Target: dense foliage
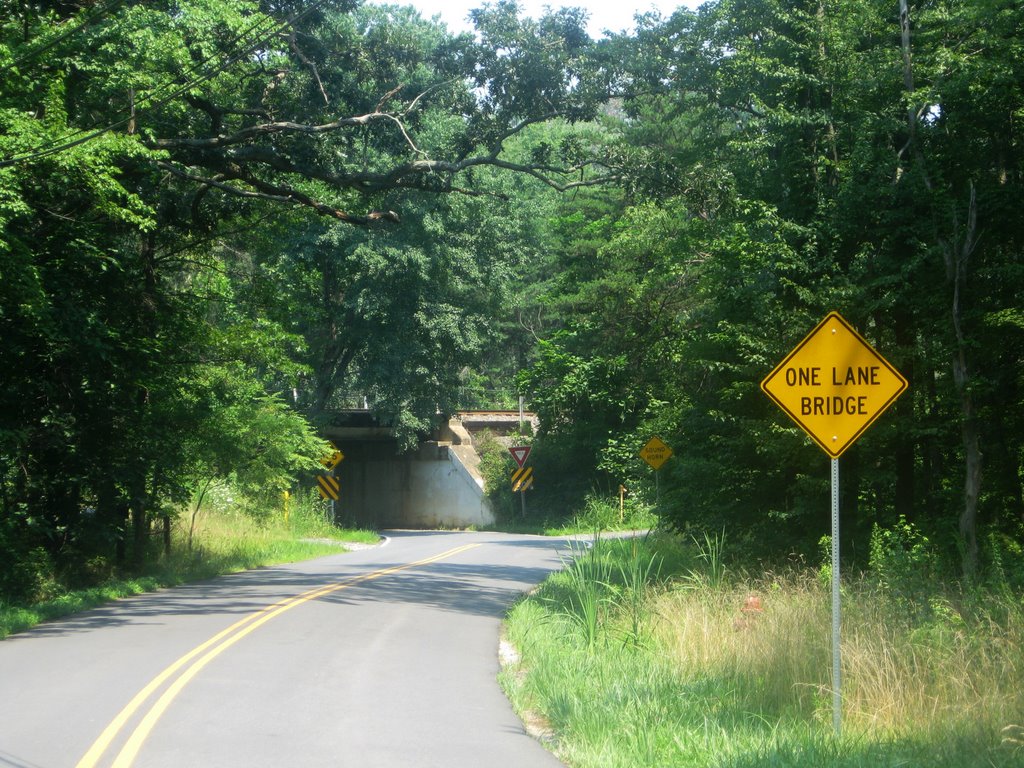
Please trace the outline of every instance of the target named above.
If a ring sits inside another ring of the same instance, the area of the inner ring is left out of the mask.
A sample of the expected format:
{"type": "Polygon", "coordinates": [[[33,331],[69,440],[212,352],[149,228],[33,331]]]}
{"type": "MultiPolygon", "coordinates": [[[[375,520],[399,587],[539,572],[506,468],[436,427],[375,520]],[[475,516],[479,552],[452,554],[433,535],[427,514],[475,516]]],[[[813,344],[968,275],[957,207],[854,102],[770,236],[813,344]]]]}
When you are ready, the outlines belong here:
{"type": "Polygon", "coordinates": [[[1024,520],[1020,392],[1024,335],[1019,306],[1024,220],[1019,206],[1022,178],[1022,16],[1014,2],[943,0],[906,6],[875,2],[722,0],[665,20],[647,19],[635,36],[607,41],[627,64],[621,80],[624,127],[618,153],[627,169],[620,194],[566,203],[558,223],[557,282],[548,293],[549,306],[562,308],[562,324],[543,339],[534,365],[523,378],[542,420],[541,442],[557,444],[579,481],[576,493],[610,493],[622,480],[635,492],[659,498],[663,518],[677,528],[730,529],[750,553],[771,559],[810,553],[828,525],[828,459],[763,396],[757,384],[830,309],[839,310],[911,380],[909,392],[842,459],[842,512],[847,546],[865,563],[871,526],[914,520],[969,575],[977,572],[981,555],[1019,557],[1024,520]],[[636,458],[638,449],[656,433],[676,452],[652,488],[652,472],[636,458]]]}
{"type": "Polygon", "coordinates": [[[407,8],[362,6],[348,0],[195,0],[89,3],[0,0],[0,549],[0,594],[30,598],[42,572],[83,579],[109,563],[141,565],[150,555],[152,522],[198,501],[212,478],[230,478],[248,495],[275,494],[321,454],[316,421],[338,405],[369,402],[410,445],[432,417],[495,387],[527,393],[542,422],[533,453],[539,479],[533,508],[552,514],[578,509],[587,493],[610,498],[622,484],[676,528],[731,529],[732,542],[767,558],[813,553],[825,528],[828,478],[825,458],[759,391],[758,382],[828,310],[837,309],[911,379],[910,391],[842,458],[845,545],[866,562],[872,529],[910,520],[968,574],[1021,557],[1024,453],[1021,176],[1024,87],[1021,15],[1013,0],[931,0],[919,4],[721,0],[667,18],[645,16],[635,33],[591,41],[576,10],[526,20],[511,1],[487,5],[472,14],[479,34],[456,36],[407,8]],[[636,455],[654,433],[676,453],[656,477],[636,455]]]}
{"type": "Polygon", "coordinates": [[[0,1],[0,410],[0,599],[30,600],[53,574],[71,583],[93,580],[114,566],[140,568],[159,549],[152,525],[162,518],[166,545],[171,518],[199,506],[213,479],[230,479],[239,494],[275,499],[325,452],[315,426],[324,412],[353,398],[371,403],[408,444],[440,406],[449,407],[492,343],[494,320],[510,305],[509,276],[536,246],[539,203],[509,206],[507,200],[531,195],[524,184],[566,189],[600,183],[611,171],[587,157],[531,153],[518,137],[534,125],[557,119],[570,123],[591,117],[607,84],[581,71],[590,44],[575,13],[557,12],[538,22],[520,18],[510,3],[477,12],[481,41],[454,35],[408,8],[358,7],[347,0],[275,3],[244,0],[79,3],[0,1]]]}

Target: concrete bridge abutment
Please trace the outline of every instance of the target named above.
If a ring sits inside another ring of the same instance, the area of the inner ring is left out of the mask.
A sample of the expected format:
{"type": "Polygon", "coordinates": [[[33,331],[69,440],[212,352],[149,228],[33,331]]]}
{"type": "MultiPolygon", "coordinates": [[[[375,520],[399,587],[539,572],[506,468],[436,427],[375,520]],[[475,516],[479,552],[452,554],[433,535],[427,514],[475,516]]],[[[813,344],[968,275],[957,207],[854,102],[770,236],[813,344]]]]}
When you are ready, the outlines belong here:
{"type": "Polygon", "coordinates": [[[486,412],[486,418],[475,412],[458,414],[440,425],[433,435],[412,451],[401,453],[391,430],[377,425],[370,411],[353,411],[339,414],[332,425],[324,430],[324,436],[334,442],[345,456],[334,472],[340,483],[340,498],[335,507],[339,522],[370,528],[478,528],[494,525],[496,518],[484,491],[484,481],[479,469],[480,459],[473,445],[473,433],[487,427],[500,434],[518,425],[519,412],[486,412]]]}

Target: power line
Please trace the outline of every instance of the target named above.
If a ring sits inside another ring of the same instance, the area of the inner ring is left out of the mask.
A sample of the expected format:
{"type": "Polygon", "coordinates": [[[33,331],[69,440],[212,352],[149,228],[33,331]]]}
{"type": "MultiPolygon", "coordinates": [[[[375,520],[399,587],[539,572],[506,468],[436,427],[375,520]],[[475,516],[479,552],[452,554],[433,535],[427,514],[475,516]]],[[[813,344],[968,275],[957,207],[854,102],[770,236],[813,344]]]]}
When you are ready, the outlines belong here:
{"type": "Polygon", "coordinates": [[[123,4],[126,0],[111,0],[107,5],[90,11],[79,24],[65,31],[53,39],[38,48],[29,51],[17,58],[3,70],[4,73],[36,57],[72,36],[74,34],[88,26],[107,17],[118,6],[123,4]]]}
{"type": "MultiPolygon", "coordinates": [[[[175,85],[175,81],[169,81],[153,90],[134,105],[134,114],[98,129],[79,129],[38,145],[28,152],[6,158],[0,162],[0,168],[10,166],[27,160],[38,159],[81,145],[110,131],[126,125],[137,115],[139,104],[149,101],[163,91],[175,85]]],[[[271,36],[272,31],[247,46],[244,50],[239,50],[229,56],[225,63],[203,76],[189,82],[175,90],[170,96],[151,105],[150,108],[156,108],[170,102],[188,90],[211,79],[236,61],[238,57],[246,55],[271,36]]],[[[234,46],[251,33],[267,23],[277,24],[271,17],[261,15],[254,23],[230,40],[229,46],[234,46]]],[[[183,73],[182,77],[187,77],[196,72],[216,58],[230,54],[227,49],[210,55],[183,73]]]]}
{"type": "MultiPolygon", "coordinates": [[[[146,109],[154,109],[169,103],[188,91],[210,80],[236,63],[243,57],[251,54],[274,35],[325,4],[330,0],[318,0],[305,9],[280,22],[276,22],[272,17],[263,15],[252,25],[237,35],[229,44],[233,46],[255,30],[267,23],[271,23],[275,26],[257,39],[238,50],[213,70],[179,87],[166,97],[146,107],[146,109]]],[[[39,145],[27,152],[0,160],[0,168],[9,167],[20,163],[53,155],[83,144],[129,123],[136,117],[139,110],[136,103],[134,114],[98,129],[80,129],[39,145]]],[[[229,54],[226,50],[210,55],[187,71],[186,75],[193,73],[214,59],[229,54]]],[[[146,95],[140,102],[150,101],[155,95],[174,85],[175,81],[170,81],[146,95]]]]}

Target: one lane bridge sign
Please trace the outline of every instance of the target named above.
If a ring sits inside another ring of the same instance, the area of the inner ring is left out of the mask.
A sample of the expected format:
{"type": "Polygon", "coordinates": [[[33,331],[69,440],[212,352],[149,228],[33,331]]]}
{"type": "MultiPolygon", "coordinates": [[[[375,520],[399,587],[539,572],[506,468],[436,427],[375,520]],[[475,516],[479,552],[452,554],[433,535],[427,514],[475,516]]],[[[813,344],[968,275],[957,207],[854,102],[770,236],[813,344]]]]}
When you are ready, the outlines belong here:
{"type": "Polygon", "coordinates": [[[761,389],[833,459],[838,458],[899,396],[908,386],[907,380],[836,312],[830,312],[761,383],[761,389]]]}

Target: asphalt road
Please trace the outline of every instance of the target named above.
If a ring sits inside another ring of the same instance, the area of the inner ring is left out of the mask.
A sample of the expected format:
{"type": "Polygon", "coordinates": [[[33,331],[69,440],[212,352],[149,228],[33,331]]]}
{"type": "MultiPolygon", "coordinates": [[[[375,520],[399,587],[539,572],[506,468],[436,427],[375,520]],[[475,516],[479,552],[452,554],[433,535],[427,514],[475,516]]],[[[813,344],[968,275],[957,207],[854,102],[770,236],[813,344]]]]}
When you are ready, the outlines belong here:
{"type": "Polygon", "coordinates": [[[496,683],[499,623],[510,602],[559,566],[567,551],[563,540],[493,533],[390,532],[386,546],[286,566],[262,569],[128,599],[0,641],[0,766],[23,768],[122,766],[189,768],[355,766],[362,768],[552,768],[562,765],[527,734],[496,683]]]}

